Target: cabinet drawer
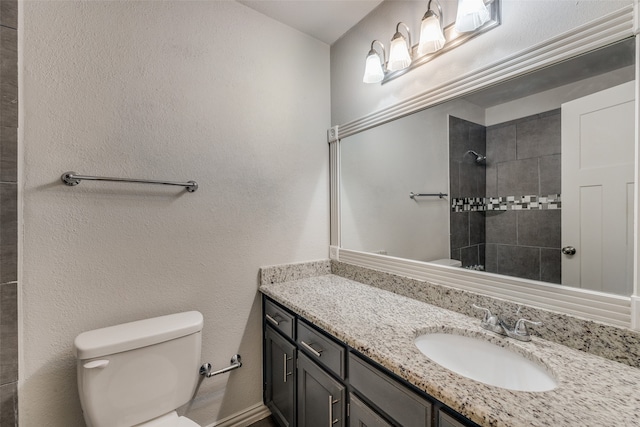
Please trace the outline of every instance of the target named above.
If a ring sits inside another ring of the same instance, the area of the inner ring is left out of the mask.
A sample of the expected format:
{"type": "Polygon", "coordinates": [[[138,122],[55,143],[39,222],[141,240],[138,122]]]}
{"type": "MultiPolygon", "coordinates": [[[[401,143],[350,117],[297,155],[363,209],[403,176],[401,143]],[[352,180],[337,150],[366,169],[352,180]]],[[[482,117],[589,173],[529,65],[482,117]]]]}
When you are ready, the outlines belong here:
{"type": "Polygon", "coordinates": [[[313,329],[302,321],[298,320],[297,325],[297,342],[302,350],[314,360],[322,364],[340,378],[345,379],[345,369],[344,365],[345,355],[345,351],[344,347],[325,336],[320,332],[313,329]]]}
{"type": "Polygon", "coordinates": [[[349,381],[352,387],[369,400],[392,419],[404,427],[431,427],[432,411],[431,403],[421,398],[397,381],[370,365],[366,362],[353,354],[349,354],[349,381]]]}
{"type": "Polygon", "coordinates": [[[465,427],[464,424],[463,424],[456,420],[452,417],[441,411],[440,410],[438,414],[439,422],[439,427],[465,427]]]}
{"type": "Polygon", "coordinates": [[[391,424],[387,423],[382,417],[377,414],[363,402],[351,393],[350,398],[350,418],[349,427],[392,427],[391,424]]]}
{"type": "Polygon", "coordinates": [[[284,335],[294,340],[294,316],[283,309],[271,301],[266,299],[265,298],[264,312],[266,323],[278,330],[284,335]]]}

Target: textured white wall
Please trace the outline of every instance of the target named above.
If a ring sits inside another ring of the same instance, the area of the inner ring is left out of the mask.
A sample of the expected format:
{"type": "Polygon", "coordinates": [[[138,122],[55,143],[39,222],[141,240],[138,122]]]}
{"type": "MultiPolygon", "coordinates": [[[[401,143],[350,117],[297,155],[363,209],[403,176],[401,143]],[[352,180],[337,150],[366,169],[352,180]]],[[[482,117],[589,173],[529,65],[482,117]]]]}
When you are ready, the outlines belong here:
{"type": "Polygon", "coordinates": [[[328,147],[325,133],[330,124],[329,47],[235,2],[145,2],[119,1],[65,2],[24,2],[21,28],[23,164],[22,354],[20,388],[20,422],[22,426],[83,426],[77,390],[72,341],[81,331],[184,310],[200,310],[205,316],[202,359],[221,369],[236,351],[242,354],[244,366],[236,372],[205,380],[187,414],[204,426],[262,401],[260,305],[257,291],[259,266],[326,258],[328,242],[328,147]],[[201,188],[192,195],[176,187],[86,182],[74,188],[61,185],[59,175],[68,170],[97,175],[197,181],[201,188]]]}
{"type": "MultiPolygon", "coordinates": [[[[384,2],[331,47],[331,97],[332,112],[331,121],[333,125],[340,125],[386,107],[479,68],[495,62],[506,56],[520,51],[611,12],[633,3],[633,0],[502,0],[502,25],[494,29],[384,85],[362,83],[365,59],[372,40],[377,39],[384,43],[387,51],[397,22],[404,21],[410,26],[414,37],[413,44],[417,43],[420,20],[426,9],[426,2],[397,0],[384,2]]],[[[445,21],[449,22],[454,19],[456,1],[448,0],[443,3],[445,21]]]]}

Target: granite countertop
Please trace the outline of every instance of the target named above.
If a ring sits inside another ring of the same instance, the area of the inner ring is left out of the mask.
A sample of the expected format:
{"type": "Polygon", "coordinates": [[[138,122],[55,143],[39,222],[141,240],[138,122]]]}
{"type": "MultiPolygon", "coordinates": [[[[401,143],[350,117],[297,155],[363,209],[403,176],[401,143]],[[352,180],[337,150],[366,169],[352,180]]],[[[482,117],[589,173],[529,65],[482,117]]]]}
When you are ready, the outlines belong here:
{"type": "Polygon", "coordinates": [[[285,306],[473,421],[483,426],[640,426],[640,369],[566,347],[559,344],[534,337],[531,342],[522,342],[500,337],[481,328],[479,318],[470,317],[338,276],[329,274],[305,279],[261,285],[260,291],[285,306]],[[444,368],[424,356],[414,344],[414,338],[424,333],[438,331],[453,332],[471,336],[479,336],[519,353],[544,365],[558,382],[558,388],[545,392],[518,392],[491,386],[466,378],[444,368]]]}

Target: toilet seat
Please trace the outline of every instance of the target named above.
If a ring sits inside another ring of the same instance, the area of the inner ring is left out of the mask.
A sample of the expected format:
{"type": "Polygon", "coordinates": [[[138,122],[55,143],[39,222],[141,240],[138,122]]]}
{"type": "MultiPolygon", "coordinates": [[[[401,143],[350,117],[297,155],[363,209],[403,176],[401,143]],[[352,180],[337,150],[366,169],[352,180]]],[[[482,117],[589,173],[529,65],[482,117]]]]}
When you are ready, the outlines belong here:
{"type": "Polygon", "coordinates": [[[146,422],[139,424],[133,427],[202,427],[196,423],[188,418],[182,416],[178,416],[177,411],[173,411],[169,413],[162,416],[146,422]]]}

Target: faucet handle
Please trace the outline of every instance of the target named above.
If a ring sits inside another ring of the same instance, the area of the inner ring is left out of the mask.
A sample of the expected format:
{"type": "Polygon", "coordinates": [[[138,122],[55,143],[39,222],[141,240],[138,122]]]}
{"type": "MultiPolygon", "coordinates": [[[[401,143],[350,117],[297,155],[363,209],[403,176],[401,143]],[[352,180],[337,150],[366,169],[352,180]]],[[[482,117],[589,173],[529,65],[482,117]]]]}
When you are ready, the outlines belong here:
{"type": "Polygon", "coordinates": [[[486,308],[478,306],[479,305],[473,304],[472,303],[472,307],[476,309],[483,310],[485,313],[483,320],[485,323],[493,316],[490,310],[486,308]]]}
{"type": "Polygon", "coordinates": [[[529,334],[528,330],[526,325],[527,323],[535,326],[539,326],[542,325],[542,322],[537,321],[532,321],[527,319],[521,318],[516,323],[514,329],[514,333],[519,336],[528,336],[529,334]]]}

